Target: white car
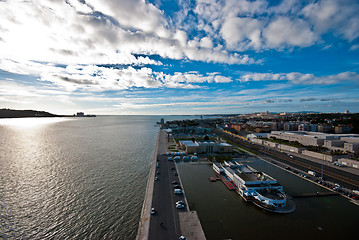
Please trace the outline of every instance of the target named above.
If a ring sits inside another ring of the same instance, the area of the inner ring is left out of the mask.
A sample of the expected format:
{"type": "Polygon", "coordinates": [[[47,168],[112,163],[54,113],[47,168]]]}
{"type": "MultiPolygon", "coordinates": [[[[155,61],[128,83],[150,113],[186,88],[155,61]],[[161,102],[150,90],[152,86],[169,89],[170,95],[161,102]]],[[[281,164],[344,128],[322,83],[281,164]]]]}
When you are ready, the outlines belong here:
{"type": "Polygon", "coordinates": [[[182,194],[183,193],[181,189],[174,189],[174,193],[177,194],[182,194]]]}
{"type": "Polygon", "coordinates": [[[179,200],[181,201],[177,201],[176,204],[177,205],[181,204],[182,205],[186,204],[183,202],[185,201],[179,200]]]}
{"type": "Polygon", "coordinates": [[[152,208],[151,211],[151,215],[157,214],[156,213],[156,212],[155,208],[152,208]]]}
{"type": "Polygon", "coordinates": [[[176,204],[176,208],[179,209],[183,209],[185,206],[186,205],[180,204],[176,204]]]}

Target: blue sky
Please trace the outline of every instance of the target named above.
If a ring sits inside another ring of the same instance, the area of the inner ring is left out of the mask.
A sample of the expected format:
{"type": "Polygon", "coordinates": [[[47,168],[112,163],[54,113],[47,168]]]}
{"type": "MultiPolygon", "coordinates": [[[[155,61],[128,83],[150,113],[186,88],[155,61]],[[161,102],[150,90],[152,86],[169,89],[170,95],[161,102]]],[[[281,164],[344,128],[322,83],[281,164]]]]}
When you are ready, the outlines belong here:
{"type": "Polygon", "coordinates": [[[359,112],[359,2],[354,0],[299,1],[295,0],[279,1],[213,0],[181,1],[105,0],[68,0],[8,1],[0,1],[0,108],[29,109],[43,110],[61,114],[70,114],[80,111],[98,114],[194,114],[243,113],[263,111],[282,112],[311,111],[334,112],[359,112]]]}

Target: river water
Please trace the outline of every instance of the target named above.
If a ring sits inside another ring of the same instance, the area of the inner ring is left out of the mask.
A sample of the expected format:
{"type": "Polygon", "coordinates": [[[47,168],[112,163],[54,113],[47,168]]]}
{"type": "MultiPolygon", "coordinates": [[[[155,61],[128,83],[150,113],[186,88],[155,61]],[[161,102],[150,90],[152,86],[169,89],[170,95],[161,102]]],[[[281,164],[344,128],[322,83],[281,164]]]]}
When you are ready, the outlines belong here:
{"type": "MultiPolygon", "coordinates": [[[[295,198],[296,209],[293,213],[285,214],[270,213],[260,209],[253,204],[247,203],[234,191],[229,191],[221,181],[215,182],[210,182],[207,177],[216,176],[211,165],[197,165],[189,163],[179,163],[178,168],[191,210],[197,210],[204,231],[208,240],[231,239],[346,239],[353,238],[357,233],[357,223],[359,219],[359,206],[349,202],[346,198],[339,196],[334,196],[310,198],[295,198]]],[[[264,172],[277,179],[287,193],[292,194],[321,191],[327,191],[321,187],[298,177],[261,160],[254,158],[245,159],[249,165],[260,171],[264,172]]]]}
{"type": "MultiPolygon", "coordinates": [[[[158,128],[154,126],[155,122],[160,120],[161,116],[99,116],[95,118],[44,118],[0,119],[0,239],[135,239],[149,171],[151,165],[158,128]]],[[[171,116],[164,120],[191,118],[189,117],[171,116]]]]}

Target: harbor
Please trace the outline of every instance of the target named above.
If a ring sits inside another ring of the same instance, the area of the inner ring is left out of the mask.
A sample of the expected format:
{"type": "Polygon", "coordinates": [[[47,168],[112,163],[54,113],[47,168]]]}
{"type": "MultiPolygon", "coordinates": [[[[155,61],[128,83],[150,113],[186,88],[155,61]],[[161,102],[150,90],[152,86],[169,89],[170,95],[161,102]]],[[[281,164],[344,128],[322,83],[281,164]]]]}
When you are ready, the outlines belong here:
{"type": "Polygon", "coordinates": [[[183,162],[177,164],[178,169],[186,192],[188,202],[190,207],[197,212],[207,239],[267,239],[269,234],[275,234],[276,239],[286,239],[290,236],[294,235],[299,239],[309,236],[321,239],[325,238],[330,239],[334,237],[350,237],[355,233],[353,225],[359,213],[359,208],[342,197],[337,195],[324,196],[325,190],[321,187],[296,176],[259,159],[252,157],[247,158],[252,161],[249,165],[259,171],[263,171],[274,178],[281,184],[288,195],[288,198],[294,200],[296,207],[295,211],[285,214],[278,214],[263,210],[251,203],[245,201],[234,191],[230,191],[215,175],[211,165],[194,165],[189,163],[183,162]],[[323,193],[323,196],[294,197],[294,196],[314,194],[315,192],[323,193]],[[210,177],[217,178],[215,182],[208,181],[210,177]],[[277,226],[282,226],[279,232],[277,226]],[[341,232],[336,231],[339,227],[341,232]]]}

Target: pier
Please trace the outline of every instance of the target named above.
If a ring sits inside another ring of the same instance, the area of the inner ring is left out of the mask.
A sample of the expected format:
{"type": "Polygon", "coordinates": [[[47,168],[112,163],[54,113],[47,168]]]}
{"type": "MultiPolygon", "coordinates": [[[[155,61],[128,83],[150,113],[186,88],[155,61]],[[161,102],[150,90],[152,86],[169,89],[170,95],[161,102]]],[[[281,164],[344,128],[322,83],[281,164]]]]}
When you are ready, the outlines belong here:
{"type": "Polygon", "coordinates": [[[178,239],[180,235],[192,239],[204,240],[206,239],[196,211],[190,211],[181,180],[177,170],[177,167],[175,161],[169,161],[165,153],[168,152],[168,141],[166,131],[159,131],[154,157],[151,168],[140,220],[138,232],[136,240],[143,240],[154,239],[159,240],[178,239]],[[173,188],[173,182],[177,182],[182,188],[183,194],[175,194],[173,188]],[[176,209],[176,202],[180,200],[184,201],[186,205],[184,209],[176,209]],[[155,213],[151,215],[151,208],[155,208],[155,213]]]}
{"type": "Polygon", "coordinates": [[[292,195],[290,196],[294,198],[313,197],[319,197],[330,196],[334,196],[341,195],[337,192],[317,192],[313,193],[303,193],[292,195]]]}

